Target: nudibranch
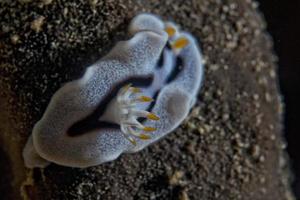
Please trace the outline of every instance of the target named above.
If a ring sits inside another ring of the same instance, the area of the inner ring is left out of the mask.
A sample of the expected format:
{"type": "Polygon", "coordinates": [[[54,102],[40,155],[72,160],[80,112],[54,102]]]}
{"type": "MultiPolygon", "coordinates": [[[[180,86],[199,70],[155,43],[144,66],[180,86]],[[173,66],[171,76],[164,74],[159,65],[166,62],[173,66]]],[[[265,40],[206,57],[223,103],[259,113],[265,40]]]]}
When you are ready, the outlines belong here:
{"type": "Polygon", "coordinates": [[[119,42],[109,53],[87,69],[81,78],[67,83],[54,94],[42,118],[36,123],[24,149],[23,155],[27,168],[45,167],[51,162],[61,165],[80,168],[98,165],[115,159],[123,153],[131,153],[139,151],[172,131],[179,126],[188,114],[196,99],[203,77],[203,61],[195,38],[188,33],[180,30],[178,25],[172,22],[165,22],[155,15],[143,13],[135,17],[129,25],[129,35],[131,39],[119,42]]]}

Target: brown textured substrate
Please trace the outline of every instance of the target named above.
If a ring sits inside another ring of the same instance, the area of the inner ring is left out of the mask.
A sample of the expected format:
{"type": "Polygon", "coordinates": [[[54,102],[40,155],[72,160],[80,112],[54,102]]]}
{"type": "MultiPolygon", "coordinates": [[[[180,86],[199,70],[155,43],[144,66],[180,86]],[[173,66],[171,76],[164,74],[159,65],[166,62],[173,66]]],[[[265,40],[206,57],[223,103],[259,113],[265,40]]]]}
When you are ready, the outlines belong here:
{"type": "Polygon", "coordinates": [[[231,0],[155,1],[111,0],[69,1],[42,0],[40,1],[23,0],[0,4],[0,88],[1,92],[0,111],[1,174],[0,191],[5,199],[150,199],[177,199],[181,200],[194,199],[232,199],[271,200],[294,199],[289,189],[288,172],[283,150],[285,145],[281,137],[281,113],[282,108],[277,87],[275,58],[272,53],[272,44],[265,30],[264,22],[256,8],[257,4],[249,0],[231,0]],[[53,93],[65,82],[77,78],[83,73],[85,68],[105,54],[118,40],[127,39],[126,28],[131,18],[137,14],[144,11],[158,14],[166,19],[173,19],[185,29],[193,33],[200,41],[206,63],[205,82],[199,94],[199,100],[186,121],[176,131],[154,145],[136,154],[124,155],[116,161],[87,169],[75,169],[52,165],[45,169],[28,170],[24,168],[21,152],[34,124],[42,115],[53,93]]]}

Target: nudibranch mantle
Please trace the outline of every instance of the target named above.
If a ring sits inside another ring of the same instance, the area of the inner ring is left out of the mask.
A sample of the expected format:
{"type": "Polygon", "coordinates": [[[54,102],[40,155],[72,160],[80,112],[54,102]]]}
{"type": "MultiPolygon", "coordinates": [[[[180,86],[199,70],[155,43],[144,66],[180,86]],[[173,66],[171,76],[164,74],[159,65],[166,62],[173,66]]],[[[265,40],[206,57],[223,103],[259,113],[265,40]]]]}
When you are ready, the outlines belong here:
{"type": "Polygon", "coordinates": [[[36,123],[25,147],[23,153],[25,164],[28,168],[45,167],[51,162],[61,165],[80,168],[98,165],[115,159],[123,153],[132,153],[141,150],[169,133],[179,126],[187,115],[194,103],[203,78],[203,61],[195,38],[188,33],[180,31],[178,26],[172,22],[165,22],[155,15],[143,13],[135,17],[129,25],[130,40],[118,42],[109,53],[87,69],[82,78],[67,83],[54,94],[42,118],[36,123]]]}

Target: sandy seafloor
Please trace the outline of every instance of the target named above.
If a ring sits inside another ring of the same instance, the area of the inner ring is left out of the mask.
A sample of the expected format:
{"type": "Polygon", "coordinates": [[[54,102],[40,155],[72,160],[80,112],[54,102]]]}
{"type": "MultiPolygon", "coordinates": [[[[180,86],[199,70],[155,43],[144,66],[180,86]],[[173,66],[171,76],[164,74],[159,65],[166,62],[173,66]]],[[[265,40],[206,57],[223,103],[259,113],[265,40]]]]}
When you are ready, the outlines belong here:
{"type": "Polygon", "coordinates": [[[53,199],[171,199],[189,200],[230,199],[272,200],[293,199],[289,186],[286,157],[284,153],[285,143],[282,139],[281,115],[283,110],[277,86],[276,65],[276,58],[273,53],[271,39],[265,31],[265,22],[257,10],[257,4],[249,0],[227,0],[157,1],[153,0],[145,1],[117,0],[65,1],[45,0],[39,1],[23,0],[0,4],[0,89],[1,93],[0,106],[1,113],[0,138],[1,147],[0,166],[1,177],[0,184],[0,191],[4,199],[53,199]],[[45,169],[28,170],[24,168],[21,152],[34,124],[42,115],[52,95],[63,83],[80,77],[85,68],[107,53],[117,41],[127,39],[126,28],[132,17],[141,12],[151,12],[175,21],[196,36],[200,43],[205,61],[205,80],[195,107],[182,125],[164,139],[139,153],[125,155],[113,162],[85,169],[77,169],[51,165],[45,169]]]}

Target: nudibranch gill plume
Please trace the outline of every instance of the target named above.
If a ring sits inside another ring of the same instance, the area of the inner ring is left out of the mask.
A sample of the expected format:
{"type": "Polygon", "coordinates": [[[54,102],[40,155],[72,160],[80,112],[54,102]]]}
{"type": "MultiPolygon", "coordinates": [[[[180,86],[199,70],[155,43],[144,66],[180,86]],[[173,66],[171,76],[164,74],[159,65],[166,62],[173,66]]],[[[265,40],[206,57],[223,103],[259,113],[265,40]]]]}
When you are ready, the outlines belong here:
{"type": "Polygon", "coordinates": [[[115,159],[123,153],[132,153],[141,150],[169,133],[179,126],[189,112],[195,102],[203,77],[203,60],[195,38],[191,34],[181,31],[178,25],[172,22],[165,22],[155,15],[143,13],[133,18],[129,26],[129,35],[132,39],[118,42],[109,53],[87,69],[81,78],[67,83],[54,94],[42,118],[36,123],[25,147],[23,153],[25,164],[28,168],[45,167],[51,162],[61,165],[80,168],[98,165],[115,159]]]}

